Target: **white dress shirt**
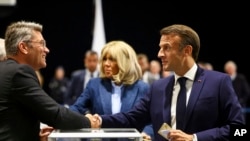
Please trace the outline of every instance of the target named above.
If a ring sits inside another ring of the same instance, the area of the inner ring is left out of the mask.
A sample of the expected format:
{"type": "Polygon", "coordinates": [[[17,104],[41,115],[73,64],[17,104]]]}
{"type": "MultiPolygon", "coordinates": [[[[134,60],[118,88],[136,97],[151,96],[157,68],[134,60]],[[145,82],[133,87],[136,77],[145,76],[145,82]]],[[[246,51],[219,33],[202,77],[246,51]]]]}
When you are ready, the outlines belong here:
{"type": "MultiPolygon", "coordinates": [[[[177,84],[178,81],[177,81],[179,77],[182,77],[174,73],[175,77],[175,82],[174,84],[173,93],[171,105],[171,125],[172,129],[176,129],[176,106],[178,94],[180,90],[180,86],[178,82],[177,84]]],[[[182,76],[187,78],[186,85],[187,94],[186,99],[186,107],[188,104],[189,99],[191,92],[193,83],[195,78],[195,74],[196,74],[198,68],[196,64],[194,64],[190,70],[185,74],[183,75],[185,76],[182,76]]],[[[193,141],[197,141],[197,137],[194,133],[194,137],[193,141]]]]}
{"type": "Polygon", "coordinates": [[[91,72],[87,69],[86,70],[84,78],[85,78],[84,81],[83,87],[84,86],[83,88],[85,88],[89,80],[92,78],[98,77],[98,73],[97,69],[96,71],[92,73],[93,76],[91,78],[91,72]]]}

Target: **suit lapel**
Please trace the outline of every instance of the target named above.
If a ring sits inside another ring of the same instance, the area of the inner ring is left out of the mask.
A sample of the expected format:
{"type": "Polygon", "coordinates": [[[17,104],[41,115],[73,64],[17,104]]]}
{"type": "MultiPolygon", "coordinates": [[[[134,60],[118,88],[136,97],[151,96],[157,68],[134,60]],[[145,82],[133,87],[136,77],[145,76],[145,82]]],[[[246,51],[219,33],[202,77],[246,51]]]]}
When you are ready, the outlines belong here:
{"type": "Polygon", "coordinates": [[[164,96],[163,100],[164,104],[163,113],[163,117],[164,121],[170,125],[171,125],[171,105],[172,97],[174,82],[174,76],[171,76],[169,83],[169,86],[168,84],[165,90],[165,95],[167,96],[164,96]]]}
{"type": "Polygon", "coordinates": [[[111,105],[111,99],[112,89],[112,85],[110,81],[108,80],[102,80],[103,86],[104,87],[98,87],[99,90],[98,90],[100,94],[100,98],[102,103],[103,108],[103,112],[106,114],[110,115],[112,114],[111,105]]]}
{"type": "Polygon", "coordinates": [[[131,109],[135,102],[136,98],[138,95],[138,89],[133,89],[132,87],[134,86],[124,86],[123,88],[122,86],[121,102],[122,102],[121,111],[129,111],[131,109]]]}
{"type": "Polygon", "coordinates": [[[184,125],[184,129],[185,129],[188,122],[192,114],[192,112],[195,106],[200,94],[200,92],[204,83],[205,78],[203,74],[204,70],[199,68],[198,68],[193,84],[189,99],[186,112],[185,119],[186,119],[184,125]]]}

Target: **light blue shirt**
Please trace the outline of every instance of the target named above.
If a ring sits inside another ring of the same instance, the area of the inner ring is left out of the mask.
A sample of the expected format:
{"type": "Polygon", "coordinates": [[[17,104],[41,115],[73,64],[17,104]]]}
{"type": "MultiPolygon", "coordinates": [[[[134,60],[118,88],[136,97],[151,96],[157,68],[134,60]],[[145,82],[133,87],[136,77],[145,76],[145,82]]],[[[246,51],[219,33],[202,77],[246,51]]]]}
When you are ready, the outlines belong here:
{"type": "Polygon", "coordinates": [[[112,80],[113,91],[111,99],[112,104],[111,102],[112,108],[112,114],[119,113],[121,108],[122,103],[121,102],[121,89],[123,85],[119,85],[119,86],[115,84],[114,83],[112,80]]]}

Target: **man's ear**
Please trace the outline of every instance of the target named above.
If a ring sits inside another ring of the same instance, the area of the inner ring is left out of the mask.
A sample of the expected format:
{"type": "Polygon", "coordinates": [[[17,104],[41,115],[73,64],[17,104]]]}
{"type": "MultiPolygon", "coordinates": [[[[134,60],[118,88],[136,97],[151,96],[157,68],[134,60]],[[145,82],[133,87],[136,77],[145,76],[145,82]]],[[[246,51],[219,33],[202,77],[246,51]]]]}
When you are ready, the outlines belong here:
{"type": "Polygon", "coordinates": [[[193,47],[191,45],[187,45],[184,49],[185,49],[185,53],[190,54],[192,54],[193,47]]]}
{"type": "Polygon", "coordinates": [[[27,43],[21,42],[18,44],[19,51],[24,54],[28,54],[28,48],[26,44],[27,43]]]}

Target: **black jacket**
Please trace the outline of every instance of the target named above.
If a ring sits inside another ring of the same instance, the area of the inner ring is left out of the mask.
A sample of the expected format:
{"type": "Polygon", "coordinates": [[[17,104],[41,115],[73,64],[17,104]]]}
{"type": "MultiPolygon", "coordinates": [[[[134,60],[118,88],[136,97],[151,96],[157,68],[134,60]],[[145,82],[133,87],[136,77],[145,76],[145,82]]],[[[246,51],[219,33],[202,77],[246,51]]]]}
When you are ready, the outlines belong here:
{"type": "Polygon", "coordinates": [[[84,116],[68,109],[58,104],[41,88],[37,77],[34,70],[30,66],[22,64],[19,64],[15,61],[10,59],[0,63],[0,141],[39,141],[40,122],[44,123],[53,127],[57,129],[72,129],[89,128],[90,124],[89,120],[84,116]]]}

